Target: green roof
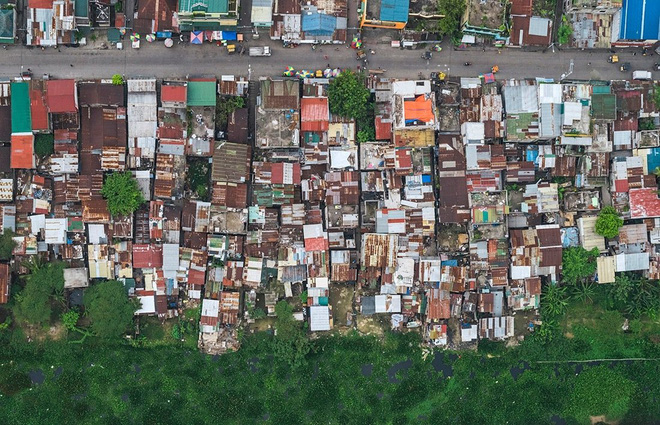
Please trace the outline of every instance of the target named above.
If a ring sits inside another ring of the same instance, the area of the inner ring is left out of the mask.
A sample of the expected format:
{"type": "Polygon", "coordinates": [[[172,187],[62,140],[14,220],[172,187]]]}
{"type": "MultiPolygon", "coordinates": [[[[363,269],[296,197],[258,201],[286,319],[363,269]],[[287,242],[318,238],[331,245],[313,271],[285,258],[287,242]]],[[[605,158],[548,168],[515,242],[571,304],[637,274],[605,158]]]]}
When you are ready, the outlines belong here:
{"type": "Polygon", "coordinates": [[[616,95],[612,94],[592,94],[592,117],[595,119],[616,120],[616,95]]]}
{"type": "Polygon", "coordinates": [[[11,125],[12,133],[28,133],[32,131],[29,90],[29,86],[27,82],[11,82],[11,125]]]}
{"type": "Polygon", "coordinates": [[[191,81],[188,83],[187,94],[187,106],[216,106],[216,81],[191,81]]]}
{"type": "Polygon", "coordinates": [[[607,94],[611,93],[611,87],[608,85],[595,85],[593,86],[592,87],[592,94],[607,94]]]}
{"type": "Polygon", "coordinates": [[[198,21],[191,19],[187,21],[182,17],[179,21],[179,30],[183,32],[184,31],[198,31],[202,30],[225,31],[236,31],[237,29],[236,25],[220,25],[220,22],[217,20],[210,20],[198,21]]]}
{"type": "Polygon", "coordinates": [[[208,13],[228,13],[228,0],[179,0],[179,12],[191,12],[202,11],[208,13]]]}

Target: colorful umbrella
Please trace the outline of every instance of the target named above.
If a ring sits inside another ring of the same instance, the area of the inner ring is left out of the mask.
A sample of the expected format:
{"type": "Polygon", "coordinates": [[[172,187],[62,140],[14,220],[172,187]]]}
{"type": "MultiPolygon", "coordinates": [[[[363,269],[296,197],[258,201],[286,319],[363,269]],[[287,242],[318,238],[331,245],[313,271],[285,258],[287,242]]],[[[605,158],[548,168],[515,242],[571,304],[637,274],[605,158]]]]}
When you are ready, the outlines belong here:
{"type": "Polygon", "coordinates": [[[169,48],[173,46],[173,40],[170,38],[166,38],[164,42],[165,47],[169,48]]]}
{"type": "Polygon", "coordinates": [[[283,75],[286,76],[290,77],[294,75],[295,71],[295,70],[293,67],[289,66],[287,66],[285,71],[284,71],[283,75]]]}
{"type": "Polygon", "coordinates": [[[307,78],[313,75],[312,74],[312,73],[306,70],[302,70],[300,73],[300,78],[307,78]]]}
{"type": "Polygon", "coordinates": [[[351,48],[358,49],[362,46],[362,42],[360,36],[354,36],[351,42],[351,48]]]}
{"type": "Polygon", "coordinates": [[[141,40],[140,39],[140,35],[138,33],[134,33],[130,36],[130,40],[133,41],[141,40]]]}
{"type": "Polygon", "coordinates": [[[195,44],[199,45],[203,44],[203,39],[204,35],[203,31],[192,31],[190,40],[191,44],[195,44]]]}
{"type": "Polygon", "coordinates": [[[495,75],[492,73],[488,73],[484,75],[483,74],[484,82],[487,83],[493,83],[497,80],[495,80],[495,75]]]}
{"type": "Polygon", "coordinates": [[[126,29],[124,28],[122,28],[119,30],[121,35],[125,35],[126,33],[126,29]]]}
{"type": "Polygon", "coordinates": [[[147,41],[151,43],[151,42],[155,41],[156,38],[154,34],[149,34],[145,36],[146,41],[147,41]]]}
{"type": "Polygon", "coordinates": [[[335,68],[332,72],[332,76],[335,77],[337,77],[341,72],[342,71],[338,68],[335,68]]]}
{"type": "Polygon", "coordinates": [[[330,68],[326,68],[323,72],[324,77],[328,78],[332,76],[332,69],[330,68]]]}

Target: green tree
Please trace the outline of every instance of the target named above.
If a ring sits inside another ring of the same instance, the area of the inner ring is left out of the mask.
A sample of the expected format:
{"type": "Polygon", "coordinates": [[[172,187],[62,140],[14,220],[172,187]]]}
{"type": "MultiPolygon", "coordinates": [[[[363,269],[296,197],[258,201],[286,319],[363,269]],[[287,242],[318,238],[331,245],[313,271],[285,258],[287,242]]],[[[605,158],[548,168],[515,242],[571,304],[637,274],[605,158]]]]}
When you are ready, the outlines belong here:
{"type": "Polygon", "coordinates": [[[594,275],[596,268],[596,259],[600,253],[597,248],[588,251],[581,247],[571,247],[562,251],[562,279],[564,283],[575,284],[594,275]]]}
{"type": "Polygon", "coordinates": [[[11,259],[13,251],[16,246],[16,242],[12,239],[16,234],[9,228],[5,228],[0,236],[0,260],[7,260],[11,259]]]}
{"type": "Polygon", "coordinates": [[[109,212],[114,216],[131,214],[145,202],[144,198],[137,184],[130,171],[124,172],[116,172],[109,175],[106,179],[101,192],[102,196],[107,199],[109,212]]]}
{"type": "Polygon", "coordinates": [[[655,123],[653,118],[643,118],[639,120],[639,129],[642,130],[654,130],[655,128],[655,123]]]}
{"type": "Polygon", "coordinates": [[[121,337],[126,331],[132,323],[134,313],[138,308],[139,301],[129,299],[122,283],[117,281],[105,281],[92,286],[86,290],[83,299],[83,303],[85,307],[85,311],[91,321],[91,329],[96,336],[105,339],[111,339],[121,337]]]}
{"type": "MultiPolygon", "coordinates": [[[[124,83],[124,79],[122,75],[120,74],[114,74],[112,77],[112,84],[115,85],[123,85],[124,83]]],[[[119,4],[121,3],[116,3],[119,4]]]]}
{"type": "Polygon", "coordinates": [[[635,383],[617,371],[604,366],[599,366],[587,369],[575,378],[573,390],[570,395],[569,407],[567,413],[581,423],[589,423],[589,416],[605,415],[607,419],[615,421],[622,418],[628,412],[635,389],[635,383]]]}
{"type": "Polygon", "coordinates": [[[608,238],[612,238],[617,236],[619,232],[619,228],[623,225],[623,220],[612,206],[606,206],[601,211],[595,225],[595,232],[600,235],[608,238]]]}
{"type": "Polygon", "coordinates": [[[50,303],[53,293],[59,296],[63,293],[64,281],[63,271],[65,267],[65,263],[61,262],[55,262],[44,264],[38,260],[33,259],[26,264],[31,273],[26,276],[26,284],[24,289],[17,297],[17,305],[15,311],[16,318],[20,321],[35,324],[43,324],[49,320],[52,310],[50,303]]]}
{"type": "Polygon", "coordinates": [[[573,29],[567,19],[565,15],[562,18],[562,22],[558,30],[557,38],[557,42],[561,45],[569,43],[570,40],[573,33],[573,29]]]}
{"type": "Polygon", "coordinates": [[[461,21],[465,11],[466,5],[465,0],[437,0],[437,11],[444,16],[438,23],[438,30],[439,34],[449,36],[459,33],[461,21]]]}
{"type": "Polygon", "coordinates": [[[50,155],[54,152],[54,138],[53,134],[49,133],[45,134],[40,133],[35,136],[35,152],[38,157],[44,158],[50,155]]]}
{"type": "Polygon", "coordinates": [[[660,109],[660,85],[654,85],[653,90],[653,95],[652,99],[656,109],[660,109]]]}
{"type": "Polygon", "coordinates": [[[310,352],[311,347],[310,342],[302,329],[300,324],[294,319],[291,306],[284,300],[277,303],[275,309],[277,317],[275,324],[276,334],[274,352],[275,356],[279,359],[285,361],[292,367],[297,367],[303,365],[306,359],[306,355],[310,352]]]}
{"type": "Polygon", "coordinates": [[[358,120],[368,114],[366,106],[370,96],[370,91],[366,88],[363,74],[358,74],[349,70],[343,72],[331,82],[328,88],[328,96],[330,110],[333,114],[358,120]]]}
{"type": "Polygon", "coordinates": [[[660,308],[660,289],[655,281],[630,273],[625,273],[616,276],[614,284],[608,285],[608,294],[611,305],[626,314],[633,317],[639,317],[644,314],[652,316],[656,316],[660,308]]]}
{"type": "Polygon", "coordinates": [[[550,318],[562,315],[565,311],[568,305],[568,298],[566,292],[566,288],[554,284],[550,284],[545,286],[544,290],[541,297],[541,310],[546,316],[550,318]]]}

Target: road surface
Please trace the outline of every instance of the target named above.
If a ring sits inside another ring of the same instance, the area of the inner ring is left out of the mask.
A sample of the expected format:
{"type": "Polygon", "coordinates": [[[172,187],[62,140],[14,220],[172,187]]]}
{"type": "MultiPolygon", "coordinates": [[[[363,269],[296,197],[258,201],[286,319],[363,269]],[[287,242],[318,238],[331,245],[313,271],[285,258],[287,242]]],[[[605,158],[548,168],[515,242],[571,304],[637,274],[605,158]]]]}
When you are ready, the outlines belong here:
{"type": "MultiPolygon", "coordinates": [[[[229,74],[247,76],[249,67],[253,78],[260,76],[279,76],[287,64],[298,69],[315,70],[329,65],[341,68],[354,68],[362,64],[355,59],[355,50],[344,47],[323,46],[313,50],[307,45],[291,49],[283,48],[279,42],[273,42],[262,36],[260,40],[248,40],[245,46],[272,45],[273,56],[251,58],[246,55],[228,55],[225,49],[209,43],[201,46],[176,44],[169,50],[159,42],[150,44],[142,41],[142,49],[130,49],[130,42],[124,50],[101,50],[88,47],[51,49],[30,49],[20,46],[12,46],[0,53],[0,77],[13,77],[30,68],[36,77],[46,72],[56,78],[106,78],[116,73],[131,77],[140,76],[162,78],[205,76],[229,74]]],[[[630,79],[634,70],[651,70],[654,62],[660,62],[660,55],[644,56],[639,53],[632,55],[633,50],[622,50],[618,52],[621,62],[631,62],[631,72],[622,73],[615,64],[606,63],[610,51],[551,50],[534,52],[511,48],[483,50],[479,48],[458,51],[443,43],[443,52],[435,52],[430,62],[421,58],[422,50],[403,50],[391,47],[387,44],[374,44],[366,47],[375,49],[375,55],[369,55],[368,69],[386,69],[386,76],[401,78],[416,78],[419,72],[426,74],[436,71],[443,71],[453,76],[475,76],[487,72],[494,63],[500,67],[498,79],[533,77],[559,78],[563,75],[570,79],[630,79]],[[571,60],[574,64],[573,72],[569,75],[571,60]],[[464,66],[464,62],[470,62],[472,66],[464,66]]],[[[660,72],[654,72],[654,77],[660,78],[660,72]]]]}

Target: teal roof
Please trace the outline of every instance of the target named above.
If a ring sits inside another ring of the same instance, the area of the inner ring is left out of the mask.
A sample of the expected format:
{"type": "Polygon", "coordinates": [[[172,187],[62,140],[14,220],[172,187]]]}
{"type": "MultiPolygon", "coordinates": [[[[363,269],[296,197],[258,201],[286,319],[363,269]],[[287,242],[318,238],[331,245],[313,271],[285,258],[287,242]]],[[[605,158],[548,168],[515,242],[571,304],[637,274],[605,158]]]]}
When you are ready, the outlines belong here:
{"type": "Polygon", "coordinates": [[[180,18],[179,23],[179,29],[181,32],[188,31],[208,30],[211,31],[236,31],[237,27],[234,25],[222,25],[216,20],[211,20],[197,21],[191,20],[188,22],[182,20],[186,18],[180,18]]]}
{"type": "Polygon", "coordinates": [[[187,94],[187,106],[216,106],[216,81],[191,81],[188,83],[187,94]]]}
{"type": "Polygon", "coordinates": [[[179,0],[179,12],[193,12],[200,11],[208,13],[228,13],[228,0],[179,0]]]}
{"type": "Polygon", "coordinates": [[[14,9],[0,9],[0,43],[13,43],[15,30],[14,29],[14,17],[15,13],[14,9]]]}
{"type": "Polygon", "coordinates": [[[594,85],[592,88],[592,93],[595,94],[610,94],[611,92],[611,87],[608,85],[594,85]]]}
{"type": "Polygon", "coordinates": [[[380,10],[380,21],[403,22],[408,22],[409,0],[382,0],[380,10]]]}
{"type": "Polygon", "coordinates": [[[29,86],[27,82],[11,82],[11,125],[12,133],[30,133],[32,129],[29,90],[29,86]]]}
{"type": "Polygon", "coordinates": [[[75,0],[74,9],[75,17],[88,18],[89,2],[89,0],[75,0]]]}

